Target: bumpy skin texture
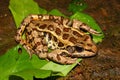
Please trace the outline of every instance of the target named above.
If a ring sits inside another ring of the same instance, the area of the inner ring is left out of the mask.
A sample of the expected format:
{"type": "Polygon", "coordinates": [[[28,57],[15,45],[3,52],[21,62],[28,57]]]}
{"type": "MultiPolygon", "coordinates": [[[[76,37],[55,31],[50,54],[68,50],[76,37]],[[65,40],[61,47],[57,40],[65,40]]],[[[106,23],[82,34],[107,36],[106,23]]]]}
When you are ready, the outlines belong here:
{"type": "Polygon", "coordinates": [[[80,57],[88,57],[96,55],[97,51],[97,47],[96,46],[89,35],[84,32],[85,31],[86,31],[93,34],[99,34],[98,32],[90,28],[90,27],[83,23],[77,20],[71,20],[60,16],[44,15],[29,15],[29,16],[25,18],[21,24],[20,28],[17,30],[17,34],[15,37],[16,41],[19,43],[27,50],[31,57],[32,54],[36,54],[41,58],[48,59],[61,64],[70,64],[75,63],[77,58],[80,57]],[[26,38],[24,39],[23,40],[22,35],[25,33],[26,38]],[[50,52],[48,52],[48,49],[52,49],[52,51],[50,52]]]}

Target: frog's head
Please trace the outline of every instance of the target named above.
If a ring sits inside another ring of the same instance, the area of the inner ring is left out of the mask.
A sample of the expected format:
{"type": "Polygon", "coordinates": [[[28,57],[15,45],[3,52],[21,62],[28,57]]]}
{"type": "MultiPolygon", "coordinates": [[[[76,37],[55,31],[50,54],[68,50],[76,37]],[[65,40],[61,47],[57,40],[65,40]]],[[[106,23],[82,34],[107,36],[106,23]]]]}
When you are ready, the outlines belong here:
{"type": "Polygon", "coordinates": [[[75,57],[89,57],[93,56],[97,54],[97,47],[96,46],[92,44],[84,45],[85,46],[79,45],[78,44],[74,46],[68,46],[67,45],[66,50],[69,52],[70,56],[75,57]]]}

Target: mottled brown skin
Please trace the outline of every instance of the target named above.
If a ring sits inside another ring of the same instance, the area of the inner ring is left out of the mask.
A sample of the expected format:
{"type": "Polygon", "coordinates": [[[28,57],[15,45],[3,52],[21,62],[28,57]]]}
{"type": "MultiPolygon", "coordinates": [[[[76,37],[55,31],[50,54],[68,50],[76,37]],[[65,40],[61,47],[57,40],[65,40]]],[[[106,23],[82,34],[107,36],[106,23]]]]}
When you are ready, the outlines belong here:
{"type": "Polygon", "coordinates": [[[77,58],[80,57],[88,57],[96,55],[97,51],[97,47],[96,46],[92,40],[90,36],[83,31],[82,31],[83,29],[89,32],[90,33],[94,34],[98,34],[99,33],[89,27],[85,24],[77,20],[71,20],[60,16],[44,15],[29,15],[29,16],[25,18],[21,24],[20,28],[17,30],[17,34],[15,37],[16,41],[20,43],[26,49],[30,55],[31,56],[32,54],[36,54],[41,58],[48,59],[61,64],[70,64],[75,63],[77,58]],[[26,38],[24,39],[23,40],[22,36],[24,32],[26,34],[26,38]],[[48,52],[48,49],[52,49],[52,51],[50,52],[48,52]]]}

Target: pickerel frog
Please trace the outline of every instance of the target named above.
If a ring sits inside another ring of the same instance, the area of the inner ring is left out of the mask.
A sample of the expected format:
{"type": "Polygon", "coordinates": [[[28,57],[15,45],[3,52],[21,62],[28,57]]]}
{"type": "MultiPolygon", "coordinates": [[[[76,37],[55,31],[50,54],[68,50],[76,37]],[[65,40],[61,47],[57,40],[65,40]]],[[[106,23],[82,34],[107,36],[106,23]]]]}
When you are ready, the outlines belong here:
{"type": "Polygon", "coordinates": [[[33,54],[35,54],[39,56],[39,58],[41,58],[51,60],[58,63],[63,64],[71,64],[76,62],[77,58],[82,57],[88,57],[93,56],[97,54],[97,48],[95,44],[92,40],[92,39],[89,34],[86,34],[86,31],[92,34],[98,34],[100,33],[92,29],[84,23],[78,20],[73,19],[73,20],[59,16],[45,15],[29,15],[29,16],[25,18],[21,24],[20,28],[17,30],[17,34],[15,37],[16,41],[20,43],[28,52],[31,58],[32,53],[33,54]],[[25,38],[22,38],[23,34],[25,34],[25,38]],[[51,52],[49,50],[50,48],[51,52]]]}

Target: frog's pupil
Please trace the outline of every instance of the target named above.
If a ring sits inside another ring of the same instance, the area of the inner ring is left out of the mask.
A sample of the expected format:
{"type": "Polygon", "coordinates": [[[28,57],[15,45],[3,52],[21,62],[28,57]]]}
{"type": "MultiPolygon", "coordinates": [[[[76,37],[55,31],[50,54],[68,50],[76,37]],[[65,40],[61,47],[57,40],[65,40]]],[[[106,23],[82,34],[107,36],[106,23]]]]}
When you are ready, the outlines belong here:
{"type": "Polygon", "coordinates": [[[76,51],[78,52],[82,52],[84,49],[82,47],[76,46],[75,47],[76,51]]]}

